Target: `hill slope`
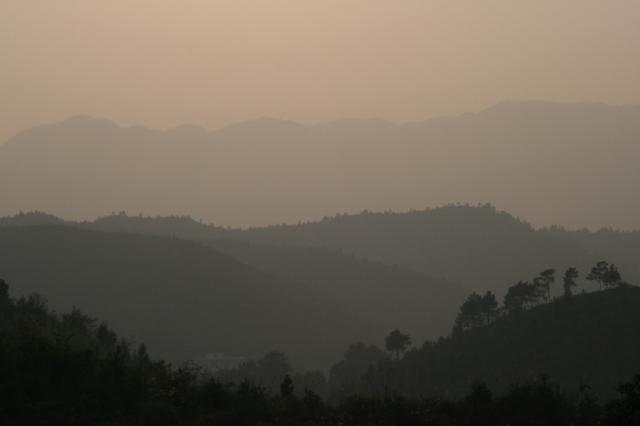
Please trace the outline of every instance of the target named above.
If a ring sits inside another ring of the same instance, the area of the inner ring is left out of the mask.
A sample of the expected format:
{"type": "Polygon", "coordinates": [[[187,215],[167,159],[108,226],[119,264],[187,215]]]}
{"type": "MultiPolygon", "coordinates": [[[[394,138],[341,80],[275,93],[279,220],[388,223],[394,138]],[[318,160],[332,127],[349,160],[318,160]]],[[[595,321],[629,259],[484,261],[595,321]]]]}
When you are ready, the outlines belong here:
{"type": "Polygon", "coordinates": [[[446,339],[410,352],[398,363],[378,372],[377,385],[389,386],[409,395],[432,395],[439,394],[460,395],[468,390],[474,381],[482,380],[495,390],[503,390],[515,382],[547,375],[566,389],[577,392],[581,385],[588,385],[597,395],[610,396],[618,385],[640,370],[640,287],[628,287],[576,296],[568,300],[559,300],[517,315],[512,314],[498,320],[491,325],[464,332],[461,336],[446,339]]]}
{"type": "MultiPolygon", "coordinates": [[[[361,282],[381,282],[377,275],[385,276],[385,282],[419,281],[415,273],[413,279],[407,269],[420,273],[425,287],[436,289],[449,288],[442,295],[456,300],[461,293],[458,283],[468,290],[483,291],[490,289],[500,294],[518,280],[531,278],[550,266],[561,272],[567,267],[577,267],[581,273],[579,284],[588,290],[594,289],[593,284],[584,280],[589,268],[602,259],[617,264],[627,282],[640,282],[640,233],[604,229],[596,232],[585,230],[571,231],[557,227],[539,229],[489,205],[450,205],[442,207],[404,213],[367,213],[327,217],[321,221],[242,230],[202,224],[186,217],[133,217],[122,214],[108,216],[79,225],[89,229],[173,236],[201,242],[273,274],[328,288],[340,283],[350,283],[356,275],[361,282]],[[399,267],[381,271],[384,265],[399,265],[399,267]],[[446,277],[447,281],[434,277],[446,277]]],[[[41,214],[29,214],[0,220],[0,224],[10,226],[25,223],[55,223],[61,219],[41,214]]],[[[437,292],[425,293],[424,299],[440,297],[437,292]]],[[[447,319],[446,330],[452,324],[447,319]]],[[[561,292],[557,284],[556,295],[561,292]]]]}
{"type": "MultiPolygon", "coordinates": [[[[197,242],[229,255],[275,277],[280,281],[294,283],[287,291],[318,295],[349,312],[375,328],[375,341],[381,341],[391,329],[399,328],[409,333],[417,339],[433,338],[448,333],[458,307],[468,292],[454,282],[428,276],[403,268],[357,258],[339,251],[309,246],[304,247],[251,243],[233,238],[233,231],[197,222],[187,217],[135,217],[119,214],[98,219],[93,222],[79,223],[65,222],[71,226],[102,231],[176,237],[197,242]]],[[[64,223],[59,218],[36,212],[0,219],[0,226],[21,226],[25,224],[37,224],[64,223]]]]}
{"type": "Polygon", "coordinates": [[[640,238],[635,234],[612,234],[610,244],[604,244],[587,231],[584,237],[568,231],[562,233],[538,230],[506,213],[487,205],[476,207],[458,205],[405,213],[363,213],[355,215],[340,215],[317,222],[256,228],[228,233],[235,238],[261,243],[318,246],[341,250],[365,258],[390,264],[398,264],[431,276],[443,276],[463,284],[466,288],[478,291],[489,289],[501,293],[510,285],[521,279],[532,277],[545,268],[552,267],[561,270],[570,266],[577,267],[584,273],[597,261],[605,259],[617,264],[626,278],[632,282],[640,280],[640,271],[635,260],[640,253],[640,238]]]}
{"type": "Polygon", "coordinates": [[[374,328],[357,315],[349,312],[320,295],[291,282],[282,281],[210,248],[177,239],[80,230],[65,226],[33,226],[29,227],[0,227],[0,276],[9,281],[17,294],[37,292],[45,296],[55,309],[68,309],[73,306],[92,312],[118,329],[127,337],[147,343],[154,354],[174,360],[182,360],[212,352],[220,352],[256,357],[271,349],[281,350],[290,355],[295,363],[304,367],[328,365],[348,342],[364,335],[377,338],[374,328]]]}
{"type": "Polygon", "coordinates": [[[448,333],[458,307],[467,292],[457,283],[421,274],[400,266],[391,266],[355,257],[337,250],[330,250],[320,247],[253,243],[235,239],[236,233],[231,230],[202,224],[185,217],[144,218],[116,215],[101,218],[93,222],[80,225],[93,229],[179,237],[200,242],[230,255],[263,271],[287,281],[299,283],[313,294],[319,294],[375,325],[379,332],[377,341],[382,341],[387,332],[395,328],[400,328],[410,333],[417,339],[432,338],[448,333]]]}

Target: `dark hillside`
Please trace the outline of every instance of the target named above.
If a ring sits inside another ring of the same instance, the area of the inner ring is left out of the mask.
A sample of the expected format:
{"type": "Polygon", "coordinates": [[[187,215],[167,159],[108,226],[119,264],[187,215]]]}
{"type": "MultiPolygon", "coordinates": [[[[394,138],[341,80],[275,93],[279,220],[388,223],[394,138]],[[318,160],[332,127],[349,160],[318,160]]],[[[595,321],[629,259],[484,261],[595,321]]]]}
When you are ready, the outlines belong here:
{"type": "Polygon", "coordinates": [[[153,218],[129,216],[120,214],[105,217],[82,225],[93,229],[170,236],[197,241],[221,251],[274,276],[301,284],[312,292],[321,294],[378,327],[379,333],[377,341],[381,341],[389,330],[400,327],[420,339],[437,337],[448,333],[457,308],[466,293],[459,284],[440,278],[431,277],[397,265],[389,265],[356,257],[339,250],[332,250],[321,247],[255,243],[236,239],[236,231],[197,222],[187,217],[161,217],[153,218]]]}
{"type": "MultiPolygon", "coordinates": [[[[458,307],[467,292],[459,285],[446,279],[430,277],[399,266],[392,266],[355,257],[338,250],[331,250],[320,247],[251,243],[233,238],[234,230],[201,223],[188,217],[172,216],[154,218],[117,214],[100,218],[92,222],[74,224],[84,229],[162,236],[171,236],[198,242],[218,250],[292,285],[287,291],[321,295],[335,304],[341,306],[361,319],[375,326],[375,341],[381,341],[388,331],[398,327],[411,333],[416,339],[435,338],[449,332],[458,307]]],[[[39,214],[26,214],[6,219],[2,222],[8,226],[25,222],[31,223],[47,219],[39,214]]]]}
{"type": "Polygon", "coordinates": [[[536,378],[545,375],[552,378],[567,390],[578,391],[583,384],[601,396],[611,396],[615,388],[640,369],[640,287],[623,287],[616,289],[585,294],[539,306],[523,313],[504,316],[491,325],[474,329],[433,344],[426,344],[419,349],[408,352],[402,360],[378,371],[379,386],[389,386],[411,396],[443,394],[460,396],[478,379],[488,384],[491,389],[504,390],[512,383],[536,378]]]}
{"type": "Polygon", "coordinates": [[[403,425],[500,426],[561,425],[602,426],[637,425],[640,412],[637,397],[640,386],[640,374],[620,387],[618,397],[600,405],[589,392],[577,396],[556,386],[553,381],[546,379],[514,384],[508,392],[495,395],[486,385],[477,384],[462,398],[408,399],[388,393],[381,397],[355,396],[328,405],[316,394],[307,390],[300,397],[295,394],[294,380],[282,371],[272,378],[282,382],[277,391],[271,392],[253,382],[228,383],[212,377],[188,365],[176,368],[150,357],[144,345],[132,346],[103,324],[77,310],[62,314],[51,311],[38,295],[16,299],[10,298],[6,281],[0,281],[0,424],[17,426],[124,425],[183,426],[222,425],[305,425],[312,426],[363,425],[403,425]]]}
{"type": "Polygon", "coordinates": [[[434,338],[448,334],[458,306],[464,298],[465,290],[458,284],[442,278],[434,278],[400,266],[387,265],[363,259],[338,251],[315,247],[298,247],[282,245],[269,245],[229,240],[217,240],[209,243],[216,248],[275,276],[301,283],[315,293],[319,293],[376,325],[379,332],[377,342],[381,342],[391,329],[400,328],[408,332],[417,339],[434,338]]]}
{"type": "Polygon", "coordinates": [[[17,295],[38,292],[46,297],[54,309],[68,309],[74,306],[95,313],[130,338],[147,343],[153,354],[173,360],[182,360],[214,352],[256,357],[274,348],[290,354],[295,364],[305,366],[327,366],[347,343],[364,335],[375,338],[371,327],[341,307],[310,291],[294,291],[301,286],[284,282],[212,249],[179,239],[81,230],[65,226],[36,226],[32,227],[0,227],[0,274],[11,282],[17,295]]]}

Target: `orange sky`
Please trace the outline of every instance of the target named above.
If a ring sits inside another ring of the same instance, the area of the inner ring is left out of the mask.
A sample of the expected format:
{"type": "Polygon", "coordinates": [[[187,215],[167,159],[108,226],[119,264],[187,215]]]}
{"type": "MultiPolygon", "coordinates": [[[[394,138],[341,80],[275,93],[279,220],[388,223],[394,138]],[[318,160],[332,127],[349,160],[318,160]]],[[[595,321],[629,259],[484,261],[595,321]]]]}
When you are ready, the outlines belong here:
{"type": "Polygon", "coordinates": [[[124,125],[139,124],[163,128],[187,122],[214,129],[227,123],[265,115],[311,123],[342,117],[382,117],[402,122],[478,110],[504,99],[592,100],[616,104],[640,103],[640,2],[633,0],[518,0],[398,0],[231,0],[227,1],[203,0],[3,0],[0,9],[0,141],[31,125],[58,120],[79,113],[108,117],[124,125]]]}

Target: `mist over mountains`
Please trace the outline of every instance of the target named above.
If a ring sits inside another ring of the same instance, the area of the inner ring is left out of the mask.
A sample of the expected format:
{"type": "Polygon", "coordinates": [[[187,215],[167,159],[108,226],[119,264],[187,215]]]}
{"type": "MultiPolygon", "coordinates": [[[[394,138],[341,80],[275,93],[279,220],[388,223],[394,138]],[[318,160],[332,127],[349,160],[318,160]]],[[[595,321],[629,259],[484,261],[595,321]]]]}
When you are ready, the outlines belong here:
{"type": "MultiPolygon", "coordinates": [[[[506,212],[489,205],[449,205],[441,207],[403,213],[388,212],[378,213],[365,212],[351,215],[340,214],[315,222],[240,229],[204,224],[186,216],[149,217],[128,215],[123,212],[74,225],[96,230],[176,237],[203,243],[276,275],[290,276],[299,281],[312,281],[320,288],[332,288],[354,274],[369,287],[384,279],[396,267],[395,274],[411,271],[449,281],[443,285],[453,290],[461,286],[468,291],[484,292],[489,289],[502,296],[507,287],[521,279],[532,277],[545,268],[553,267],[559,271],[572,266],[585,271],[601,259],[615,259],[625,276],[634,282],[640,280],[640,269],[636,257],[640,250],[640,232],[603,229],[594,232],[585,229],[573,231],[556,226],[538,229],[506,212]],[[365,275],[353,268],[350,274],[335,274],[334,265],[358,265],[369,271],[386,266],[389,270],[365,275]]],[[[66,223],[59,218],[38,214],[26,214],[0,220],[0,224],[66,223]]]]}
{"type": "Polygon", "coordinates": [[[110,121],[80,116],[54,124],[36,127],[20,133],[0,147],[0,214],[7,215],[22,210],[41,210],[71,219],[90,219],[111,211],[140,212],[151,215],[187,214],[211,222],[232,226],[263,225],[316,219],[339,212],[404,210],[461,201],[475,203],[488,201],[536,225],[584,226],[629,229],[640,228],[640,201],[636,195],[640,174],[636,165],[640,155],[640,107],[536,102],[503,102],[479,113],[398,125],[381,120],[343,120],[311,126],[273,119],[260,119],[209,131],[190,125],[162,131],[138,127],[123,128],[110,121]]]}
{"type": "MultiPolygon", "coordinates": [[[[560,104],[540,102],[503,102],[480,113],[399,125],[382,120],[342,120],[314,125],[264,118],[232,125],[213,132],[189,124],[164,131],[139,126],[124,128],[108,120],[81,116],[24,131],[0,146],[0,275],[9,281],[16,296],[41,293],[56,311],[76,307],[96,315],[136,342],[146,342],[152,355],[178,362],[214,353],[256,359],[272,349],[286,353],[297,368],[326,370],[348,346],[345,360],[358,355],[359,341],[380,345],[393,328],[410,334],[415,346],[450,334],[462,301],[471,293],[493,292],[498,300],[519,280],[531,280],[548,267],[560,274],[570,267],[578,268],[576,294],[600,289],[585,277],[598,261],[612,262],[627,283],[640,283],[640,231],[640,202],[637,198],[640,121],[640,107],[614,107],[601,104],[560,104]]],[[[546,301],[560,300],[563,289],[558,278],[546,301]]],[[[384,352],[373,349],[386,363],[384,352]]],[[[463,349],[472,358],[475,349],[463,349]]]]}
{"type": "Polygon", "coordinates": [[[25,1],[0,2],[0,55],[0,247],[0,426],[640,426],[640,24],[640,2],[605,2],[601,0],[534,1],[241,0],[25,1]]]}
{"type": "MultiPolygon", "coordinates": [[[[548,373],[568,389],[586,381],[598,394],[613,397],[615,385],[635,371],[638,289],[625,284],[614,291],[602,291],[586,277],[591,267],[600,260],[613,258],[625,282],[637,283],[640,279],[637,261],[640,232],[569,230],[558,227],[538,229],[490,205],[454,205],[405,213],[369,213],[338,215],[316,222],[241,229],[206,224],[185,216],[149,217],[120,213],[82,222],[68,221],[46,213],[35,212],[0,218],[0,275],[9,281],[16,296],[40,293],[58,313],[76,308],[93,313],[134,343],[145,342],[151,355],[176,363],[188,360],[199,362],[213,354],[240,359],[258,359],[272,349],[285,353],[296,370],[321,369],[328,373],[329,393],[335,398],[373,394],[388,389],[413,398],[422,395],[462,395],[477,378],[504,392],[513,383],[548,373]],[[552,285],[551,298],[529,311],[509,314],[502,308],[496,311],[497,322],[457,333],[453,324],[467,295],[492,290],[499,301],[518,280],[529,280],[549,266],[556,269],[558,280],[552,285]],[[398,328],[410,334],[414,347],[401,358],[390,358],[379,348],[388,332],[398,328]],[[562,295],[561,273],[571,265],[579,270],[573,299],[562,295]],[[616,362],[600,368],[610,358],[616,362]]],[[[251,362],[228,372],[237,381],[251,373],[251,362]]]]}

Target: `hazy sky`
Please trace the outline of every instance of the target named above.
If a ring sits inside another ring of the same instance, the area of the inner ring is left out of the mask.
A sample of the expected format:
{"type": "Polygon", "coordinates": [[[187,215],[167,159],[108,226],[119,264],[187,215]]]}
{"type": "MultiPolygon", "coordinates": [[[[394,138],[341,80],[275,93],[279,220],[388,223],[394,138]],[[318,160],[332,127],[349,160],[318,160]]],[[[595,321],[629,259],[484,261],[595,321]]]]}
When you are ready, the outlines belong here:
{"type": "Polygon", "coordinates": [[[21,129],[80,113],[108,117],[122,124],[140,124],[163,128],[187,122],[215,128],[228,123],[264,115],[315,123],[340,117],[384,117],[398,122],[478,110],[503,99],[593,100],[616,104],[640,103],[640,0],[471,0],[467,1],[435,0],[125,0],[1,0],[0,9],[0,141],[21,129]]]}

